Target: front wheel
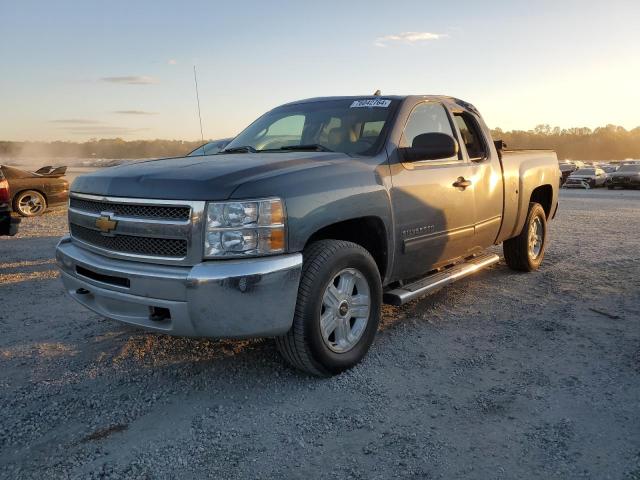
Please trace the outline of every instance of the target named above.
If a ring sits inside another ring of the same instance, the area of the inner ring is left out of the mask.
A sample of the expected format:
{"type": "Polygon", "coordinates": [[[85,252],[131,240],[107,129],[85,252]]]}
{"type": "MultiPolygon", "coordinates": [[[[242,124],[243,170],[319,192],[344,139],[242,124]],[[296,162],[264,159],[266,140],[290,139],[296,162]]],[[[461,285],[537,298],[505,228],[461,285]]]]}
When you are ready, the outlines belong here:
{"type": "Polygon", "coordinates": [[[382,294],[381,280],[375,261],[367,250],[352,242],[333,240],[321,240],[312,244],[303,252],[304,260],[295,313],[291,329],[283,336],[276,338],[276,345],[283,358],[294,367],[317,376],[328,376],[340,373],[356,365],[366,354],[375,336],[379,322],[382,294]]]}
{"type": "Polygon", "coordinates": [[[521,232],[518,236],[505,241],[503,244],[503,251],[506,262],[509,267],[514,270],[530,272],[538,269],[544,257],[546,244],[547,234],[546,214],[543,208],[539,203],[531,202],[529,208],[525,223],[521,232]]]}

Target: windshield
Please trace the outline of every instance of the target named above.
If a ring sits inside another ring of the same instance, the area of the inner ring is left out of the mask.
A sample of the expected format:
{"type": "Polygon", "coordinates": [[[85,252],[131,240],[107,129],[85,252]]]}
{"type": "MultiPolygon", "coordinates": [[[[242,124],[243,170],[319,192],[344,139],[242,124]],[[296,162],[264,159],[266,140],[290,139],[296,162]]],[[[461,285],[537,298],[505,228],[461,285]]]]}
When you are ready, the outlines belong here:
{"type": "Polygon", "coordinates": [[[595,175],[595,170],[593,169],[579,169],[572,174],[575,175],[595,175]]]}
{"type": "Polygon", "coordinates": [[[622,165],[618,171],[619,172],[640,172],[640,165],[622,165]]]}
{"type": "Polygon", "coordinates": [[[386,134],[387,126],[399,101],[380,98],[359,100],[348,99],[316,101],[282,106],[267,113],[258,119],[235,138],[224,150],[227,151],[235,149],[247,151],[265,151],[316,150],[340,152],[348,154],[375,155],[386,134]]]}

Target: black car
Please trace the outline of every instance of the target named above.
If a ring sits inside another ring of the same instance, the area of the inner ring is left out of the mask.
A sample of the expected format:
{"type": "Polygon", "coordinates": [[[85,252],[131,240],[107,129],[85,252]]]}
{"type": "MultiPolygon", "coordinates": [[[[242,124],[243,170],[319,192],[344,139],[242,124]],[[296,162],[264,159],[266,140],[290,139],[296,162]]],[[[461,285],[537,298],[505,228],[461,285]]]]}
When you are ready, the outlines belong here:
{"type": "Polygon", "coordinates": [[[43,167],[35,172],[31,172],[8,166],[0,166],[0,170],[8,182],[11,194],[10,204],[15,212],[22,216],[28,217],[42,215],[48,207],[66,203],[68,198],[69,183],[63,177],[66,171],[66,167],[43,167]]]}
{"type": "Polygon", "coordinates": [[[617,171],[609,175],[607,186],[608,189],[613,189],[617,187],[624,188],[640,188],[640,164],[627,164],[621,166],[617,171]]]}
{"type": "Polygon", "coordinates": [[[226,147],[233,139],[231,138],[225,138],[227,139],[212,140],[207,143],[200,146],[188,154],[187,155],[188,157],[208,155],[216,154],[226,147]]]}
{"type": "Polygon", "coordinates": [[[11,236],[16,234],[20,219],[11,217],[11,199],[8,182],[5,178],[0,168],[0,236],[4,236],[8,235],[11,236]]]}

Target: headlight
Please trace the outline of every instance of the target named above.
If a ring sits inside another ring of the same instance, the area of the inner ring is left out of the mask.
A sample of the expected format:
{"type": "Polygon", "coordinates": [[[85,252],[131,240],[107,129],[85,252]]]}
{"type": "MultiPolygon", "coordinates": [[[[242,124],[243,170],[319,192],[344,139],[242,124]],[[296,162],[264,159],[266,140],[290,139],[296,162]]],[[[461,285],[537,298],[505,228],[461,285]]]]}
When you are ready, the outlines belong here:
{"type": "Polygon", "coordinates": [[[266,255],[283,253],[285,249],[285,222],[283,205],[281,199],[268,199],[259,201],[225,202],[212,202],[207,204],[207,211],[204,253],[205,258],[213,258],[266,255]]]}

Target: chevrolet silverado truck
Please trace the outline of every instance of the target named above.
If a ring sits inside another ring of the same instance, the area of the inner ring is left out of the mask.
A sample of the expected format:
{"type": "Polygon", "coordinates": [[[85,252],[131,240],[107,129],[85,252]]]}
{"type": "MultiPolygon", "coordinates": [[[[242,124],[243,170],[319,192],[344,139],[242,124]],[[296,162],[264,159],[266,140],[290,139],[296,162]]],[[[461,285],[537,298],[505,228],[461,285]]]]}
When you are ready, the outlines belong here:
{"type": "Polygon", "coordinates": [[[279,352],[291,365],[317,376],[335,375],[355,365],[365,356],[377,332],[382,303],[401,305],[499,261],[499,256],[485,249],[502,243],[506,264],[517,271],[535,271],[544,259],[549,221],[556,213],[560,173],[556,154],[551,151],[506,151],[501,141],[494,142],[480,114],[471,104],[446,96],[371,96],[315,98],[286,104],[264,114],[215,155],[155,160],[103,169],[77,178],[71,188],[68,213],[70,234],[58,243],[56,255],[66,293],[83,305],[105,317],[170,335],[222,338],[274,337],[279,352]]]}

